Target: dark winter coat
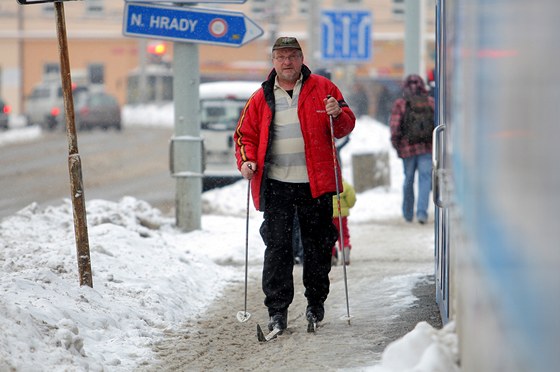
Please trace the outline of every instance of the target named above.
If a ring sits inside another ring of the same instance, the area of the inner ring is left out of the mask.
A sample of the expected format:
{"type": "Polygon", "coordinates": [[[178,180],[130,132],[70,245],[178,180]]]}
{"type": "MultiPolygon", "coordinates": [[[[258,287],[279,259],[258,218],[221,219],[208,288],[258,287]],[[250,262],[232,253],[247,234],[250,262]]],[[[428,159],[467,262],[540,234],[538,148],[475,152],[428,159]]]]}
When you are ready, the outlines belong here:
{"type": "MultiPolygon", "coordinates": [[[[343,112],[333,121],[334,133],[335,138],[341,138],[347,135],[353,130],[355,123],[355,116],[344,100],[343,96],[335,84],[325,77],[311,73],[307,66],[303,65],[302,70],[303,80],[298,102],[298,115],[305,145],[305,153],[307,169],[312,197],[316,198],[326,193],[336,193],[336,185],[334,173],[333,153],[329,117],[326,113],[324,99],[329,95],[338,100],[343,112]]],[[[267,169],[267,160],[272,140],[270,136],[275,112],[274,85],[277,72],[273,69],[268,78],[247,102],[240,116],[234,135],[234,140],[236,147],[236,155],[238,170],[245,161],[255,161],[257,165],[257,171],[251,182],[253,202],[257,210],[264,211],[264,188],[267,169]]],[[[340,166],[337,166],[339,181],[342,186],[340,166]]]]}
{"type": "MultiPolygon", "coordinates": [[[[391,142],[397,153],[400,158],[406,158],[432,152],[432,140],[424,143],[410,144],[403,135],[401,129],[403,119],[406,107],[406,100],[412,95],[424,95],[428,96],[428,92],[421,77],[417,75],[410,75],[405,80],[403,87],[403,97],[396,100],[393,105],[390,120],[391,142]],[[410,83],[414,79],[420,79],[421,85],[416,86],[410,83]]],[[[433,97],[428,97],[429,103],[433,108],[435,104],[433,97]]]]}

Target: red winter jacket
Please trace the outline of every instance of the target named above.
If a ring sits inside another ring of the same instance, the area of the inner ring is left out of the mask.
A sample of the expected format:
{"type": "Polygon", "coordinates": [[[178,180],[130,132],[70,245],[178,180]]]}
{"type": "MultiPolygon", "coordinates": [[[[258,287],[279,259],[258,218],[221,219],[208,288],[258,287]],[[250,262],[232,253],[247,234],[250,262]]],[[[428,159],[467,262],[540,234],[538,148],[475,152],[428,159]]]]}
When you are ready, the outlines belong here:
{"type": "MultiPolygon", "coordinates": [[[[305,153],[311,192],[314,199],[326,193],[336,193],[336,185],[334,171],[332,141],[330,133],[330,123],[323,100],[329,95],[337,99],[342,109],[342,113],[333,121],[334,133],[335,138],[341,138],[347,135],[353,130],[355,123],[355,116],[346,103],[339,89],[327,78],[314,74],[304,65],[302,69],[303,81],[298,103],[298,114],[305,145],[305,153]]],[[[255,161],[257,165],[257,171],[251,182],[253,202],[257,210],[263,211],[265,202],[264,197],[264,190],[267,167],[267,158],[271,144],[270,134],[275,111],[274,86],[276,73],[273,69],[269,77],[247,102],[240,116],[234,135],[235,147],[238,170],[245,161],[255,161]]],[[[337,165],[339,181],[339,185],[342,185],[339,165],[337,165]]]]}

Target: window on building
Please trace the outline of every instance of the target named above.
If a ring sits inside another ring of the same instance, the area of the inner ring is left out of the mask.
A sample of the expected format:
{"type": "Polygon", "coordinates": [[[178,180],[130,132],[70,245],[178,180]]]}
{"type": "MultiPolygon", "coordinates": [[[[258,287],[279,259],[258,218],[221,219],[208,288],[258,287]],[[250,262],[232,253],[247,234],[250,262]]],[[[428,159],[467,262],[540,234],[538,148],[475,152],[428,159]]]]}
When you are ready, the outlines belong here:
{"type": "Polygon", "coordinates": [[[92,84],[104,84],[104,79],[105,69],[104,64],[100,63],[94,63],[88,65],[88,72],[89,82],[92,84]]]}
{"type": "Polygon", "coordinates": [[[299,0],[298,9],[298,11],[301,16],[305,16],[309,15],[310,11],[310,1],[308,0],[299,0]]]}
{"type": "Polygon", "coordinates": [[[266,17],[267,15],[267,9],[268,1],[266,0],[252,0],[251,3],[251,10],[254,16],[261,19],[266,17]]]}
{"type": "Polygon", "coordinates": [[[86,15],[90,16],[94,16],[103,15],[105,9],[104,4],[104,0],[85,0],[86,9],[86,15]]]}
{"type": "Polygon", "coordinates": [[[392,11],[393,17],[399,20],[404,20],[405,10],[405,0],[392,0],[393,2],[392,7],[392,11]]]}
{"type": "Polygon", "coordinates": [[[45,15],[54,15],[55,11],[55,8],[53,3],[47,3],[42,5],[42,13],[45,15]]]}
{"type": "Polygon", "coordinates": [[[48,62],[43,65],[43,72],[44,76],[60,75],[60,67],[58,63],[50,62],[48,62]]]}

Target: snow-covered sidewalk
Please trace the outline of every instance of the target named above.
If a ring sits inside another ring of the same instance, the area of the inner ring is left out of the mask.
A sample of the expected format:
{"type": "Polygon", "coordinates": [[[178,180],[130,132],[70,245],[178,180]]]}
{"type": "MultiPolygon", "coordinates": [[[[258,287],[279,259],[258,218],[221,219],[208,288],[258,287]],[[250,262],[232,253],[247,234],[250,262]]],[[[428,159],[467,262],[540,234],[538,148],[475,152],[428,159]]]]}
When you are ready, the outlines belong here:
{"type": "MultiPolygon", "coordinates": [[[[173,227],[174,221],[142,201],[126,195],[117,203],[100,200],[87,201],[88,224],[94,288],[80,287],[78,280],[72,213],[69,201],[42,210],[32,204],[0,223],[0,370],[31,371],[51,370],[128,371],[158,363],[154,348],[171,332],[175,332],[207,310],[226,288],[242,280],[245,255],[245,208],[246,182],[242,181],[231,186],[203,194],[203,203],[207,212],[202,219],[202,230],[184,234],[173,227]]],[[[422,271],[406,270],[410,252],[395,250],[383,253],[383,228],[400,230],[400,184],[402,180],[400,161],[391,154],[392,188],[361,192],[351,217],[353,233],[358,242],[359,224],[378,226],[380,243],[367,248],[370,255],[361,257],[357,249],[352,258],[371,265],[371,271],[382,256],[397,260],[403,269],[400,275],[389,275],[377,282],[360,282],[359,276],[352,277],[351,291],[372,291],[374,302],[360,305],[358,293],[350,293],[357,322],[363,310],[379,308],[388,318],[415,303],[411,291],[416,281],[431,270],[432,228],[414,226],[407,238],[421,243],[415,253],[426,257],[422,271]],[[376,290],[386,294],[383,299],[377,297],[376,290]]],[[[392,354],[394,349],[411,356],[398,358],[416,371],[425,371],[426,360],[450,372],[448,361],[456,357],[452,327],[439,332],[422,324],[406,338],[386,350],[379,368],[383,371],[398,371],[392,354]]],[[[346,164],[351,153],[388,148],[388,128],[367,118],[359,122],[342,160],[346,164]]],[[[249,240],[251,265],[256,268],[261,263],[264,246],[258,232],[261,215],[252,209],[249,240]]],[[[332,301],[331,314],[345,313],[339,302],[332,301]]],[[[333,298],[340,298],[341,285],[334,284],[333,298]]],[[[352,180],[351,167],[346,166],[345,177],[352,180]]],[[[375,368],[366,362],[360,370],[375,368]]]]}

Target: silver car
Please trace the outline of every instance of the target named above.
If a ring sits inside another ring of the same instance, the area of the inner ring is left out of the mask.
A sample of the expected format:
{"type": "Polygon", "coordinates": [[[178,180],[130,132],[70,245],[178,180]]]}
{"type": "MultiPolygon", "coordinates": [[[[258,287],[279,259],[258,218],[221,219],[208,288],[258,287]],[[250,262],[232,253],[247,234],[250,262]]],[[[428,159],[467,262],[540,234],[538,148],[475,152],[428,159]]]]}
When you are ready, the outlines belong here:
{"type": "Polygon", "coordinates": [[[215,187],[220,187],[234,182],[241,178],[236,166],[234,153],[233,134],[240,115],[247,101],[256,90],[260,88],[260,82],[250,81],[222,81],[218,82],[209,82],[200,84],[200,111],[201,133],[204,149],[204,168],[203,189],[206,190],[215,187]]]}
{"type": "MultiPolygon", "coordinates": [[[[26,100],[24,114],[27,120],[27,125],[38,125],[45,129],[54,130],[61,121],[64,114],[64,103],[62,87],[60,81],[47,81],[36,86],[26,100]]],[[[72,88],[74,95],[88,90],[88,86],[76,86],[72,88]]]]}

